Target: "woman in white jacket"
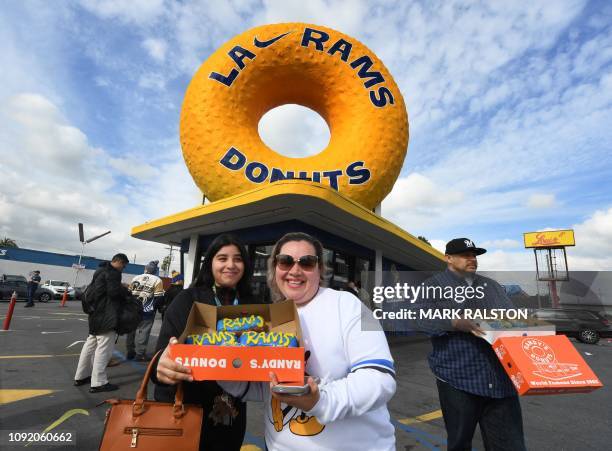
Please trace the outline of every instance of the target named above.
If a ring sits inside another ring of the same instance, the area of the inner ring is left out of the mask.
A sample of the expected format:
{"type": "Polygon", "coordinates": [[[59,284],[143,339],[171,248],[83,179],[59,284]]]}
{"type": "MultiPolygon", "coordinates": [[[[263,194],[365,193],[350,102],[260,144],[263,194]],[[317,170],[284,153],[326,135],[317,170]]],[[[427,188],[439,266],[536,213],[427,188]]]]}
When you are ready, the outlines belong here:
{"type": "MultiPolygon", "coordinates": [[[[332,450],[395,450],[394,430],[387,408],[387,403],[394,394],[396,386],[393,362],[384,333],[380,330],[368,331],[362,330],[362,311],[371,319],[371,314],[357,297],[347,292],[321,287],[322,277],[325,271],[323,260],[323,249],[319,241],[309,235],[301,233],[290,233],[281,238],[274,247],[268,265],[268,282],[275,299],[291,299],[296,304],[302,331],[302,341],[306,354],[306,371],[311,392],[301,396],[280,395],[270,390],[278,382],[271,372],[271,383],[226,382],[221,384],[226,391],[245,400],[264,401],[265,439],[269,450],[321,449],[332,450]],[[321,380],[317,385],[315,377],[321,380]]],[[[169,359],[165,351],[158,364],[157,377],[160,381],[171,384],[184,380],[190,380],[190,370],[169,359]]]]}

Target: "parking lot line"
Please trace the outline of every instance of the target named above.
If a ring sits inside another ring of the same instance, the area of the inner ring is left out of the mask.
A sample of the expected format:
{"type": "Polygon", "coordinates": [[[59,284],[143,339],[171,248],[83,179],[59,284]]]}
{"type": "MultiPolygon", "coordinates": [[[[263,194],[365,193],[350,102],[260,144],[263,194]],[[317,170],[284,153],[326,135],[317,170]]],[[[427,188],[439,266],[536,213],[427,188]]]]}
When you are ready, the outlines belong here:
{"type": "Polygon", "coordinates": [[[440,446],[435,443],[439,443],[442,445],[446,445],[446,439],[442,436],[431,434],[414,427],[401,424],[398,421],[392,420],[392,422],[396,428],[398,428],[412,436],[417,442],[431,451],[440,451],[440,446]]]}
{"type": "Polygon", "coordinates": [[[47,355],[14,355],[0,356],[0,359],[18,359],[39,358],[48,358],[59,357],[80,356],[80,352],[75,354],[69,354],[47,355]]]}
{"type": "Polygon", "coordinates": [[[0,389],[0,405],[2,405],[22,400],[45,395],[53,393],[56,390],[36,389],[0,389]]]}
{"type": "Polygon", "coordinates": [[[442,417],[442,410],[436,410],[425,414],[414,417],[397,420],[399,421],[397,422],[407,425],[430,421],[442,417]]]}
{"type": "Polygon", "coordinates": [[[62,312],[60,313],[50,313],[53,315],[68,315],[79,316],[83,316],[87,317],[88,315],[84,313],[80,313],[66,312],[62,312]]]}

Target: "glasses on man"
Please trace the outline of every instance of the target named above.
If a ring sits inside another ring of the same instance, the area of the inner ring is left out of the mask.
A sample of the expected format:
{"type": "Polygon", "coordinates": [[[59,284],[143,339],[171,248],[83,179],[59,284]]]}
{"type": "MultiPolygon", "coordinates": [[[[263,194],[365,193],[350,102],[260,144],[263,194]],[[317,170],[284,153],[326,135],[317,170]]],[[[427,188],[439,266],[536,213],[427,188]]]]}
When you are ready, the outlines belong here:
{"type": "Polygon", "coordinates": [[[296,262],[300,268],[305,271],[310,271],[314,270],[318,263],[318,256],[314,255],[306,255],[301,257],[296,260],[291,255],[280,254],[275,257],[275,261],[278,268],[285,271],[292,269],[296,262]]]}

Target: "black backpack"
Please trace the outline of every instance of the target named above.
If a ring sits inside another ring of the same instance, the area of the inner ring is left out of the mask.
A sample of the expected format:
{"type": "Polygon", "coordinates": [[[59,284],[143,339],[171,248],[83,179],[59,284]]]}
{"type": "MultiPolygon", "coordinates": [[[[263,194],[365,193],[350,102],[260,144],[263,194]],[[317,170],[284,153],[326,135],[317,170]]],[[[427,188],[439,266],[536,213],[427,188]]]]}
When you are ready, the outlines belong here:
{"type": "Polygon", "coordinates": [[[122,304],[119,310],[119,315],[117,327],[117,333],[120,335],[127,334],[135,331],[142,319],[143,311],[143,306],[140,300],[133,296],[127,296],[125,300],[122,304]]]}
{"type": "Polygon", "coordinates": [[[82,308],[83,312],[89,315],[95,312],[95,292],[94,283],[95,279],[93,279],[91,283],[87,286],[83,293],[81,298],[82,308]]]}

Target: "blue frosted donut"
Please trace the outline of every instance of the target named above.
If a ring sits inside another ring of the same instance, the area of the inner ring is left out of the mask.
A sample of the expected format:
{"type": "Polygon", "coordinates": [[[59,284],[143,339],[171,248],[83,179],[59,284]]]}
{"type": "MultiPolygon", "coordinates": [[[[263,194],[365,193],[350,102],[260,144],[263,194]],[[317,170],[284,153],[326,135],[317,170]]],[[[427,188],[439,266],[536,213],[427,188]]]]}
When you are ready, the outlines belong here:
{"type": "Polygon", "coordinates": [[[220,331],[222,332],[218,332],[199,334],[193,334],[186,337],[185,344],[206,345],[238,346],[240,345],[235,334],[230,332],[220,331]]]}
{"type": "Polygon", "coordinates": [[[249,330],[258,329],[262,329],[264,326],[264,320],[262,316],[258,315],[252,315],[248,316],[235,318],[225,318],[218,320],[217,325],[217,331],[238,332],[243,332],[249,330]]]}
{"type": "Polygon", "coordinates": [[[291,333],[275,332],[263,332],[247,331],[242,334],[240,338],[240,344],[244,346],[263,346],[286,347],[297,347],[298,343],[295,334],[291,333]]]}

